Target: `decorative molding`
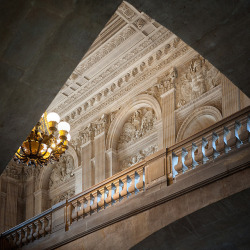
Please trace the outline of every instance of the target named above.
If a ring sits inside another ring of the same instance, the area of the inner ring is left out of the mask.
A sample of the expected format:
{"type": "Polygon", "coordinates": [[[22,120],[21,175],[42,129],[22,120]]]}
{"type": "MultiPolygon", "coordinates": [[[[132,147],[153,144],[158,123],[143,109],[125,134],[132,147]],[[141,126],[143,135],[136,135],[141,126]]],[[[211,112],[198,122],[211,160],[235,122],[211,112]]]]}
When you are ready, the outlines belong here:
{"type": "Polygon", "coordinates": [[[181,126],[177,135],[176,141],[178,142],[183,139],[185,133],[187,128],[189,127],[191,122],[196,118],[200,116],[207,115],[209,115],[215,118],[216,122],[217,122],[222,119],[222,117],[221,113],[217,108],[210,106],[204,106],[194,110],[194,112],[189,115],[184,121],[181,126]]]}

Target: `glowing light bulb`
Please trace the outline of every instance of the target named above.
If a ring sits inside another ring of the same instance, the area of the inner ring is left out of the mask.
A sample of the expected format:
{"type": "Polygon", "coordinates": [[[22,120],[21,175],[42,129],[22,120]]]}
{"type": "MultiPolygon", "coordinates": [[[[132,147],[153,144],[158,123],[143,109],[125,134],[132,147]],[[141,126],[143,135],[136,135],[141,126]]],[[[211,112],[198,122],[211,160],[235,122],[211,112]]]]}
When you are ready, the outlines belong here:
{"type": "Polygon", "coordinates": [[[60,117],[57,113],[53,112],[52,112],[48,114],[47,117],[47,121],[50,122],[52,121],[58,123],[60,122],[60,117]]]}
{"type": "Polygon", "coordinates": [[[52,149],[50,148],[48,148],[48,152],[51,153],[52,151],[52,149]]]}
{"type": "Polygon", "coordinates": [[[54,148],[56,147],[56,144],[54,143],[52,143],[51,147],[54,148]]]}
{"type": "Polygon", "coordinates": [[[70,130],[70,125],[66,122],[60,122],[58,125],[58,129],[59,131],[63,130],[69,132],[70,130]]]}

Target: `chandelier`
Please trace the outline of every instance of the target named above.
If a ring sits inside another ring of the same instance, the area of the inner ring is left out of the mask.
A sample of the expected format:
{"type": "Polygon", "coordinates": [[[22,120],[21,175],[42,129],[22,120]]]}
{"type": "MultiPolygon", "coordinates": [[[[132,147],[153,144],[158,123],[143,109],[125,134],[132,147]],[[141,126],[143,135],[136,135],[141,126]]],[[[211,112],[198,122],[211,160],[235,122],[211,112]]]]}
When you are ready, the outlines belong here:
{"type": "Polygon", "coordinates": [[[60,118],[58,114],[54,112],[48,114],[45,112],[42,116],[40,120],[32,130],[30,134],[27,138],[22,144],[17,151],[14,156],[14,160],[19,163],[23,163],[29,166],[42,166],[47,165],[48,162],[59,161],[60,156],[65,152],[68,147],[68,143],[71,138],[69,133],[70,129],[70,125],[66,122],[60,122],[60,118]]]}

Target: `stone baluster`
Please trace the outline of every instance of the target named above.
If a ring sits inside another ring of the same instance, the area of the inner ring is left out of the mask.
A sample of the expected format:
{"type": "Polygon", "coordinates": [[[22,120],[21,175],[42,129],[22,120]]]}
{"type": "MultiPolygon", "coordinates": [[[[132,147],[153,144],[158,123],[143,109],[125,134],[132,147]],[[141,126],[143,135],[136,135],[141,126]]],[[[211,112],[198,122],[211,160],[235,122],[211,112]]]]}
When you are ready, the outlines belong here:
{"type": "Polygon", "coordinates": [[[90,209],[90,214],[93,214],[96,210],[97,212],[97,191],[94,191],[94,192],[90,194],[90,205],[91,211],[90,209]]]}
{"type": "Polygon", "coordinates": [[[22,239],[24,234],[22,229],[18,229],[16,232],[17,234],[17,238],[16,245],[20,247],[21,247],[22,243],[22,239]]]}
{"type": "Polygon", "coordinates": [[[213,159],[214,148],[213,147],[213,133],[208,133],[210,134],[206,135],[206,139],[208,143],[205,152],[206,150],[206,156],[208,159],[209,160],[213,159]]]}
{"type": "Polygon", "coordinates": [[[90,215],[91,207],[91,201],[90,194],[88,194],[83,198],[85,198],[84,207],[84,214],[85,216],[90,215]]]}
{"type": "Polygon", "coordinates": [[[127,176],[123,176],[120,181],[124,184],[120,185],[122,186],[122,190],[120,192],[120,199],[122,200],[127,194],[127,176]]]}
{"type": "Polygon", "coordinates": [[[241,140],[243,144],[249,141],[250,124],[250,116],[248,116],[244,117],[241,121],[241,126],[238,132],[240,140],[241,140]]]}
{"type": "Polygon", "coordinates": [[[28,242],[28,239],[27,238],[29,233],[28,230],[29,230],[28,226],[27,226],[23,227],[23,229],[24,235],[22,239],[22,244],[24,244],[28,242]]]}
{"type": "Polygon", "coordinates": [[[38,239],[40,235],[39,234],[40,229],[41,231],[41,226],[42,226],[40,221],[38,220],[37,219],[34,223],[34,224],[36,228],[34,234],[33,233],[34,238],[38,239]]]}
{"type": "Polygon", "coordinates": [[[145,189],[145,172],[144,167],[139,169],[136,171],[136,173],[139,177],[139,178],[136,184],[136,188],[139,192],[140,191],[145,189]]]}
{"type": "Polygon", "coordinates": [[[101,188],[101,189],[97,191],[97,199],[98,211],[102,211],[100,210],[104,209],[105,205],[104,207],[105,203],[105,195],[104,188],[101,188]]]}
{"type": "Polygon", "coordinates": [[[84,201],[85,201],[84,197],[81,197],[77,199],[76,210],[77,219],[78,221],[79,217],[83,216],[84,212],[84,201]]]}
{"type": "Polygon", "coordinates": [[[213,132],[212,135],[212,141],[213,155],[213,159],[216,159],[220,154],[217,150],[217,146],[219,137],[217,133],[215,132],[213,132]]]}
{"type": "Polygon", "coordinates": [[[129,183],[129,187],[127,188],[128,194],[127,198],[128,197],[134,193],[135,191],[135,173],[131,173],[127,176],[129,177],[128,179],[129,183]]]}
{"type": "Polygon", "coordinates": [[[119,181],[119,200],[120,202],[123,198],[123,196],[121,196],[121,194],[124,188],[124,184],[122,180],[120,178],[119,181]]]}
{"type": "Polygon", "coordinates": [[[195,167],[199,165],[195,158],[197,157],[195,157],[197,154],[198,150],[198,146],[194,143],[192,143],[191,153],[192,161],[192,169],[197,168],[195,167]]]}
{"type": "Polygon", "coordinates": [[[113,200],[113,204],[114,203],[118,201],[119,201],[120,195],[119,188],[120,190],[119,181],[120,180],[115,180],[112,184],[112,190],[114,191],[112,196],[113,200]]]}
{"type": "Polygon", "coordinates": [[[51,225],[52,227],[51,222],[51,214],[49,214],[45,216],[47,220],[47,224],[45,226],[45,231],[46,233],[50,233],[51,231],[51,225]]]}
{"type": "Polygon", "coordinates": [[[29,242],[30,241],[33,241],[34,239],[33,234],[35,230],[35,228],[34,223],[32,223],[28,225],[29,229],[29,233],[27,238],[29,242]]]}
{"type": "Polygon", "coordinates": [[[111,184],[107,184],[109,185],[106,185],[104,189],[105,195],[105,203],[104,205],[106,209],[111,203],[112,201],[112,191],[111,184]]]}
{"type": "Polygon", "coordinates": [[[242,125],[239,121],[235,121],[235,131],[236,143],[236,147],[239,148],[240,148],[243,143],[240,138],[239,135],[239,131],[242,125]]]}
{"type": "Polygon", "coordinates": [[[185,164],[185,159],[188,154],[188,151],[184,148],[182,148],[181,158],[182,162],[182,173],[185,173],[188,169],[188,168],[185,164]]]}
{"type": "Polygon", "coordinates": [[[224,143],[224,152],[227,154],[231,149],[231,148],[228,144],[228,137],[230,133],[230,129],[229,131],[228,127],[225,126],[224,129],[223,139],[224,143]]]}
{"type": "Polygon", "coordinates": [[[41,224],[41,229],[39,231],[39,236],[45,236],[45,228],[47,225],[47,221],[46,217],[43,217],[40,219],[39,220],[41,224]]]}
{"type": "Polygon", "coordinates": [[[206,155],[206,150],[208,147],[208,140],[207,142],[206,138],[202,138],[202,164],[205,164],[209,159],[206,155]]]}
{"type": "Polygon", "coordinates": [[[178,174],[178,173],[175,168],[177,166],[178,162],[179,162],[178,157],[173,151],[172,153],[172,169],[173,179],[175,179],[178,174]]]}

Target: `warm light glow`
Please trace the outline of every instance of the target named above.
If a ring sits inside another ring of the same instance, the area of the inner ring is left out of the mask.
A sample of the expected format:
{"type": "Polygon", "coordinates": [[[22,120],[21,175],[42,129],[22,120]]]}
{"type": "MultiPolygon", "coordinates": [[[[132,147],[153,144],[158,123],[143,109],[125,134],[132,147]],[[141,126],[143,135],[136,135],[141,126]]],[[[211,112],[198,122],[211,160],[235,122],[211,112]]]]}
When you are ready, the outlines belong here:
{"type": "Polygon", "coordinates": [[[51,153],[52,151],[51,147],[50,149],[49,147],[48,152],[51,153]]]}
{"type": "Polygon", "coordinates": [[[56,144],[54,143],[52,143],[51,147],[54,148],[56,147],[56,144]]]}
{"type": "Polygon", "coordinates": [[[66,122],[60,122],[58,125],[58,129],[59,131],[63,130],[69,132],[70,130],[70,125],[66,122]]]}
{"type": "Polygon", "coordinates": [[[71,139],[71,137],[69,133],[67,136],[67,141],[70,141],[71,139]]]}
{"type": "Polygon", "coordinates": [[[48,122],[53,121],[59,123],[60,121],[60,117],[57,113],[53,112],[49,113],[47,116],[47,120],[48,122]]]}

